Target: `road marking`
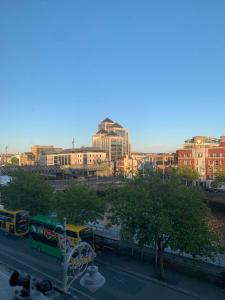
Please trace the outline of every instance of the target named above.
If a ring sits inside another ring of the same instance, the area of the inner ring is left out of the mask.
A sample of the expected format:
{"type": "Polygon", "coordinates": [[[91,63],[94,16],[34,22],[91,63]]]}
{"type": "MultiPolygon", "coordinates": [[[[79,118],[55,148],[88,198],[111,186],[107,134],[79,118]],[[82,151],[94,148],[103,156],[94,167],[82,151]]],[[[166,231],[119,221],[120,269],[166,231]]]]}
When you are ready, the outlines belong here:
{"type": "MultiPolygon", "coordinates": [[[[11,255],[7,254],[4,252],[0,250],[0,253],[13,260],[20,264],[25,266],[41,274],[46,277],[50,278],[51,280],[60,284],[61,284],[61,281],[46,273],[42,271],[41,271],[34,267],[27,264],[19,259],[18,259],[11,255]]],[[[73,287],[70,288],[70,289],[77,293],[78,293],[83,296],[90,300],[95,300],[97,299],[73,287]]],[[[4,264],[4,261],[3,262],[4,264]]]]}
{"type": "Polygon", "coordinates": [[[8,276],[4,273],[1,271],[0,270],[1,275],[2,275],[7,278],[10,277],[8,276]]]}

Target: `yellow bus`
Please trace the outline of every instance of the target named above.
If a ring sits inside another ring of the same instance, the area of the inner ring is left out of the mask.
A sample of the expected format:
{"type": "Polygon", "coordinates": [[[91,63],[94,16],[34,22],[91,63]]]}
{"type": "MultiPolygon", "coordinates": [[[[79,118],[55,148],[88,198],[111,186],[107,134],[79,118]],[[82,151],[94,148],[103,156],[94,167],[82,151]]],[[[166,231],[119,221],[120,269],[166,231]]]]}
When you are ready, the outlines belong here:
{"type": "Polygon", "coordinates": [[[83,241],[85,241],[91,244],[93,244],[93,234],[92,230],[85,225],[81,225],[67,224],[67,235],[69,242],[71,246],[75,246],[78,242],[83,241]]]}
{"type": "Polygon", "coordinates": [[[27,235],[29,232],[29,214],[27,211],[23,210],[14,211],[8,210],[1,208],[0,211],[0,231],[14,236],[18,236],[18,237],[27,235]]]}

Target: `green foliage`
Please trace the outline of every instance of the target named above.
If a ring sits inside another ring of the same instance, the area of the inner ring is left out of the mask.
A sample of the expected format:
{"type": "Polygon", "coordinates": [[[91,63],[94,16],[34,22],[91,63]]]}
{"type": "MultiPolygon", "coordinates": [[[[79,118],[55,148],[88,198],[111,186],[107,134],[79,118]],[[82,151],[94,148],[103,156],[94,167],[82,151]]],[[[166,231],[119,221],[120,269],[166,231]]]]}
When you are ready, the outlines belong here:
{"type": "Polygon", "coordinates": [[[83,224],[89,221],[94,221],[99,218],[103,216],[105,207],[103,199],[97,196],[95,192],[84,185],[72,185],[63,192],[57,193],[55,196],[55,210],[60,219],[66,216],[69,223],[83,224]]]}
{"type": "Polygon", "coordinates": [[[7,209],[15,210],[22,209],[28,210],[32,216],[33,215],[42,213],[44,214],[48,213],[51,208],[51,201],[53,193],[52,188],[48,184],[42,177],[23,171],[18,171],[20,172],[15,173],[13,178],[11,182],[6,186],[2,189],[2,202],[7,209]]]}
{"type": "Polygon", "coordinates": [[[219,183],[225,183],[225,171],[218,171],[215,175],[215,182],[217,186],[219,183]]]}
{"type": "Polygon", "coordinates": [[[16,157],[12,157],[11,160],[11,164],[15,165],[19,165],[19,159],[16,157]]]}
{"type": "Polygon", "coordinates": [[[178,166],[176,169],[176,174],[184,180],[189,181],[196,180],[200,177],[199,176],[198,172],[194,170],[190,167],[186,166],[178,166]]]}
{"type": "Polygon", "coordinates": [[[135,237],[139,242],[140,246],[151,245],[157,248],[159,257],[162,261],[162,253],[166,247],[183,252],[189,253],[194,256],[198,255],[203,256],[211,256],[218,251],[217,240],[214,234],[210,230],[208,226],[208,218],[209,212],[203,195],[197,188],[184,186],[176,177],[167,178],[164,182],[157,176],[152,176],[150,180],[140,179],[128,184],[117,191],[112,191],[107,194],[107,200],[110,201],[112,207],[111,212],[111,222],[115,224],[121,224],[122,228],[122,232],[125,237],[135,237]]]}

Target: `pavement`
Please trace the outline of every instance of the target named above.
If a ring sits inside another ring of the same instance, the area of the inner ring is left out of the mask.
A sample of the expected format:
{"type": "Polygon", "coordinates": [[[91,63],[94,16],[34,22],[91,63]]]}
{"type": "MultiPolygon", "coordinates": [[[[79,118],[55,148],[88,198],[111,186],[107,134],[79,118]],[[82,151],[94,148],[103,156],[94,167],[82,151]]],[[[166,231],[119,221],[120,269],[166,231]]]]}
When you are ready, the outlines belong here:
{"type": "Polygon", "coordinates": [[[104,253],[97,257],[97,261],[102,265],[106,264],[108,267],[111,266],[115,269],[131,274],[140,278],[144,278],[159,285],[168,287],[169,288],[191,296],[197,299],[225,300],[225,289],[218,287],[213,283],[206,280],[202,278],[197,277],[192,277],[183,273],[173,270],[169,269],[165,267],[166,281],[164,282],[157,280],[158,274],[158,269],[154,265],[149,262],[134,259],[131,257],[124,256],[116,254],[111,254],[109,260],[109,255],[104,253]]]}
{"type": "MultiPolygon", "coordinates": [[[[220,300],[225,299],[225,290],[221,289],[210,283],[203,280],[189,277],[174,271],[166,270],[167,282],[161,282],[155,278],[156,271],[153,265],[122,256],[119,256],[112,253],[102,253],[96,258],[96,263],[99,267],[99,270],[106,279],[106,283],[101,289],[97,290],[94,294],[81,287],[78,280],[71,288],[71,292],[81,299],[98,300],[139,300],[154,299],[159,300],[167,298],[171,300],[182,300],[203,299],[220,300]]],[[[49,278],[56,286],[60,286],[62,281],[62,268],[61,264],[57,259],[42,253],[40,253],[30,247],[29,240],[12,240],[4,236],[0,236],[0,262],[7,264],[12,267],[29,273],[39,278],[49,278]]]]}

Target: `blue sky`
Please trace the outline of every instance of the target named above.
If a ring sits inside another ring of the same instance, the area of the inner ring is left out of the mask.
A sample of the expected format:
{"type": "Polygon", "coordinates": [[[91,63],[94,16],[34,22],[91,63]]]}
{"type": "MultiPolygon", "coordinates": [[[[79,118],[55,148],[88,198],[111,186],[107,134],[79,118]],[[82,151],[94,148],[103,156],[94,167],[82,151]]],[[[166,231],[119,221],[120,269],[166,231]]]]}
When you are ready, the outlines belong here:
{"type": "Polygon", "coordinates": [[[72,138],[75,137],[75,146],[90,145],[92,134],[96,131],[98,122],[108,117],[124,125],[129,131],[133,150],[142,151],[170,151],[182,146],[184,139],[197,135],[221,136],[225,133],[225,0],[197,0],[154,0],[74,0],[59,1],[55,0],[0,0],[0,108],[1,114],[0,151],[4,151],[6,144],[9,152],[29,150],[31,144],[52,144],[56,146],[71,147],[72,138]]]}

